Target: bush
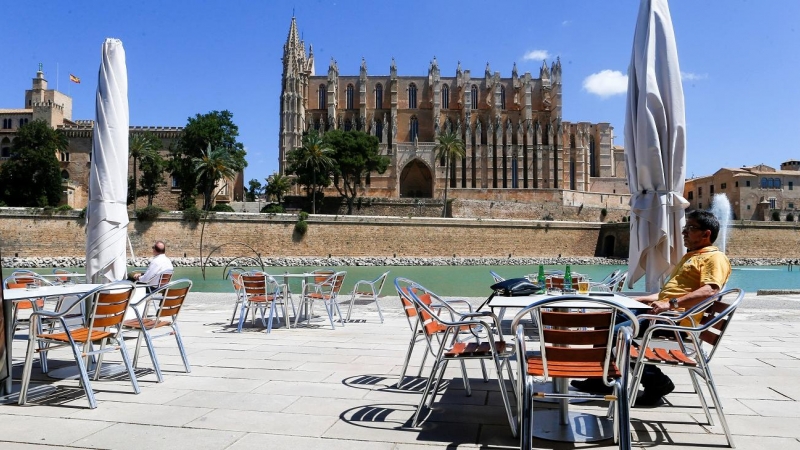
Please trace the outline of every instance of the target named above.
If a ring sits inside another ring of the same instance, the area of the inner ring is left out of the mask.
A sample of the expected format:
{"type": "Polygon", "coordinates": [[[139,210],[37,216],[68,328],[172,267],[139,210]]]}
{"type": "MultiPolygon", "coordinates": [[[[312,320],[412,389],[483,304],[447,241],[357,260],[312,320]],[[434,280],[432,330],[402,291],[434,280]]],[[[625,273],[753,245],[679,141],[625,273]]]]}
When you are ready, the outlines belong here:
{"type": "Polygon", "coordinates": [[[284,213],[285,209],[282,205],[274,203],[270,203],[272,204],[268,204],[261,208],[260,212],[263,213],[284,213]]]}
{"type": "Polygon", "coordinates": [[[200,221],[204,212],[195,206],[190,207],[183,210],[183,220],[187,222],[193,222],[195,223],[200,221]]]}
{"type": "Polygon", "coordinates": [[[142,208],[135,211],[136,216],[137,220],[142,221],[152,221],[156,219],[161,213],[166,211],[164,209],[154,206],[149,206],[142,208]]]}
{"type": "Polygon", "coordinates": [[[786,217],[786,221],[789,222],[794,222],[794,215],[792,213],[788,213],[786,217]]]}
{"type": "Polygon", "coordinates": [[[222,203],[220,204],[216,204],[213,208],[212,206],[211,211],[218,212],[235,212],[233,208],[230,205],[222,203]]]}
{"type": "Polygon", "coordinates": [[[772,220],[775,221],[780,221],[780,215],[779,211],[775,210],[773,210],[771,216],[772,220]]]}
{"type": "Polygon", "coordinates": [[[85,219],[86,217],[86,213],[87,209],[85,206],[79,213],[79,218],[81,219],[85,219]]]}
{"type": "Polygon", "coordinates": [[[307,212],[303,211],[302,210],[299,214],[299,220],[301,221],[305,221],[308,219],[309,215],[307,212]]]}
{"type": "Polygon", "coordinates": [[[605,217],[607,214],[607,210],[606,208],[602,208],[600,212],[601,217],[605,217]]]}
{"type": "Polygon", "coordinates": [[[69,205],[66,204],[58,206],[55,210],[58,211],[71,211],[74,209],[69,205]]]}
{"type": "Polygon", "coordinates": [[[294,232],[301,236],[305,235],[308,229],[308,223],[302,219],[295,223],[294,232]]]}

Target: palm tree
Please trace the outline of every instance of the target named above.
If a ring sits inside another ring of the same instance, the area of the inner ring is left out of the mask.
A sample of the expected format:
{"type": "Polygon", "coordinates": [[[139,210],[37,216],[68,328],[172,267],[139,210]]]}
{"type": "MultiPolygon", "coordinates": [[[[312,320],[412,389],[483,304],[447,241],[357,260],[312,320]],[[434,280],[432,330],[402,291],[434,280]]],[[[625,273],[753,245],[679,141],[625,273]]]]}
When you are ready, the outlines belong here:
{"type": "Polygon", "coordinates": [[[213,190],[218,180],[225,178],[233,178],[235,175],[234,162],[229,152],[226,148],[220,147],[212,150],[210,143],[206,150],[202,151],[200,158],[192,158],[193,167],[199,183],[203,183],[202,187],[204,194],[204,210],[210,210],[213,195],[213,190]]]}
{"type": "Polygon", "coordinates": [[[275,196],[278,204],[282,203],[283,195],[291,189],[292,182],[291,178],[277,172],[276,172],[266,179],[265,194],[275,196]]]}
{"type": "Polygon", "coordinates": [[[156,136],[150,133],[139,133],[130,135],[129,140],[129,155],[133,160],[133,185],[134,191],[133,195],[134,201],[134,209],[135,211],[138,198],[138,189],[139,183],[137,171],[137,163],[144,156],[157,152],[162,146],[160,139],[156,136]]]}
{"type": "Polygon", "coordinates": [[[333,150],[327,147],[322,138],[317,131],[312,129],[302,138],[302,145],[299,149],[301,153],[298,162],[308,168],[311,168],[312,174],[312,214],[316,214],[316,193],[317,189],[316,182],[316,172],[328,169],[334,166],[335,162],[331,156],[333,154],[333,150]]]}
{"type": "Polygon", "coordinates": [[[464,143],[457,134],[450,132],[440,134],[437,138],[437,142],[433,149],[437,158],[445,160],[444,207],[443,205],[442,217],[446,217],[447,205],[447,195],[449,184],[449,177],[451,164],[458,158],[463,158],[466,154],[466,149],[464,143]]]}

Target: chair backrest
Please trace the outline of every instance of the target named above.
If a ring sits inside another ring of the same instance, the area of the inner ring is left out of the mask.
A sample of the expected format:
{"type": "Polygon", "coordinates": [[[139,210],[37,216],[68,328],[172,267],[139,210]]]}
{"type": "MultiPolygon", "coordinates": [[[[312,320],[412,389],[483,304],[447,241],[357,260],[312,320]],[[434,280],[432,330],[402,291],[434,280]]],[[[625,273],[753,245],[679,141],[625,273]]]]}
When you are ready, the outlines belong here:
{"type": "Polygon", "coordinates": [[[164,271],[158,275],[158,281],[156,287],[160,287],[164,286],[169,283],[172,278],[173,274],[173,271],[164,271]]]}
{"type": "Polygon", "coordinates": [[[698,326],[694,327],[695,331],[690,334],[697,345],[707,344],[710,348],[706,353],[706,360],[710,361],[719,345],[734,314],[744,296],[744,291],[738,288],[733,288],[714,295],[687,311],[685,316],[692,317],[702,313],[698,326]]]}
{"type": "Polygon", "coordinates": [[[55,280],[61,283],[67,283],[75,280],[77,273],[66,269],[55,268],[57,269],[53,269],[53,275],[56,275],[55,280]]]}
{"type": "Polygon", "coordinates": [[[416,316],[419,321],[426,336],[429,340],[435,334],[442,332],[448,327],[440,320],[441,309],[447,310],[453,320],[455,312],[450,305],[440,299],[437,295],[420,284],[404,278],[399,277],[395,279],[395,285],[401,296],[407,316],[411,317],[416,316]],[[407,305],[410,302],[416,313],[412,316],[410,315],[407,305]],[[440,312],[437,312],[432,309],[433,300],[437,300],[436,307],[440,312]]]}
{"type": "Polygon", "coordinates": [[[243,287],[242,282],[242,275],[245,271],[233,269],[229,273],[229,275],[234,289],[237,293],[237,294],[241,291],[243,287]]]}
{"type": "Polygon", "coordinates": [[[82,299],[90,299],[88,327],[90,330],[114,328],[119,328],[124,318],[127,307],[135,291],[135,285],[127,281],[120,281],[101,286],[86,294],[82,299]]]}
{"type": "Polygon", "coordinates": [[[155,291],[152,295],[156,294],[160,296],[158,308],[156,313],[156,317],[161,318],[171,318],[172,322],[175,322],[185,300],[193,284],[189,279],[181,279],[169,283],[155,291]]]}
{"type": "Polygon", "coordinates": [[[577,366],[591,364],[602,364],[604,379],[607,378],[615,342],[614,329],[620,315],[630,321],[634,337],[638,331],[638,322],[635,315],[628,309],[612,301],[600,299],[585,300],[584,296],[565,295],[538,300],[518,313],[512,322],[512,329],[524,340],[521,331],[517,329],[521,320],[526,319],[532,314],[537,323],[544,375],[544,377],[564,375],[556,369],[550,370],[549,364],[557,363],[561,368],[566,364],[577,366]],[[558,305],[573,300],[587,301],[597,307],[577,310],[558,305]]]}
{"type": "Polygon", "coordinates": [[[412,290],[416,291],[416,296],[419,300],[425,302],[429,307],[432,303],[432,298],[430,294],[426,292],[419,292],[416,283],[410,280],[399,277],[395,279],[395,286],[399,297],[401,301],[402,307],[408,321],[410,327],[413,331],[418,325],[418,316],[417,309],[414,304],[410,292],[412,290]]]}
{"type": "Polygon", "coordinates": [[[21,272],[15,272],[4,280],[4,284],[6,288],[22,288],[26,287],[30,284],[35,284],[41,286],[51,285],[52,283],[44,278],[33,272],[27,271],[23,271],[21,272]],[[16,287],[12,287],[13,284],[16,287]]]}
{"type": "Polygon", "coordinates": [[[376,296],[380,296],[382,290],[386,280],[390,271],[386,271],[376,279],[372,282],[373,284],[377,283],[377,287],[375,290],[375,294],[376,296]]]}
{"type": "Polygon", "coordinates": [[[555,276],[555,275],[548,278],[548,283],[547,287],[550,288],[559,290],[563,289],[564,285],[564,277],[562,276],[555,276]]]}
{"type": "Polygon", "coordinates": [[[333,295],[337,295],[341,289],[344,280],[347,273],[346,271],[335,272],[332,282],[331,290],[333,295]]]}
{"type": "Polygon", "coordinates": [[[311,272],[315,275],[313,278],[314,279],[313,284],[322,284],[326,282],[332,276],[336,274],[336,272],[332,270],[326,269],[319,269],[311,272]]]}
{"type": "Polygon", "coordinates": [[[259,271],[252,271],[250,272],[246,272],[240,275],[241,285],[242,285],[241,290],[245,296],[262,295],[279,295],[279,285],[275,279],[269,274],[259,271]]]}

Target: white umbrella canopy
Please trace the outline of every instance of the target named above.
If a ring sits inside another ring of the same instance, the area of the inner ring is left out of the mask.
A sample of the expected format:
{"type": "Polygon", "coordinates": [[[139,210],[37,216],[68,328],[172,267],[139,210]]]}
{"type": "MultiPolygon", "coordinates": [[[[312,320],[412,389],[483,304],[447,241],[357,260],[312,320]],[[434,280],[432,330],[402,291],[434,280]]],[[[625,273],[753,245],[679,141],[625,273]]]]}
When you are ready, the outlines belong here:
{"type": "Polygon", "coordinates": [[[89,197],[87,213],[86,270],[87,278],[97,282],[117,281],[126,277],[126,250],[128,215],[127,208],[129,119],[127,74],[125,53],[121,40],[108,38],[103,44],[96,99],[96,119],[93,130],[93,142],[89,181],[89,197]]]}
{"type": "Polygon", "coordinates": [[[685,223],[685,209],[689,204],[683,197],[686,167],[686,135],[684,99],[675,37],[667,0],[641,0],[633,44],[632,58],[630,63],[624,136],[624,147],[631,200],[630,242],[628,283],[630,287],[645,274],[647,292],[655,292],[685,252],[680,231],[685,223]]]}

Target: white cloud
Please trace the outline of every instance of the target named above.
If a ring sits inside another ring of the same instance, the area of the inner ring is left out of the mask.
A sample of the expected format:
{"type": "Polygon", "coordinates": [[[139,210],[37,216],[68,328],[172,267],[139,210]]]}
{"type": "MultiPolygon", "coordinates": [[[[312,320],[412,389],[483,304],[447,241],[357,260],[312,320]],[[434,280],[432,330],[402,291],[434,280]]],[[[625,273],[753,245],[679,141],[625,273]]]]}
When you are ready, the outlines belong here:
{"type": "Polygon", "coordinates": [[[685,72],[681,71],[681,75],[682,81],[692,81],[703,80],[708,78],[708,74],[706,73],[700,74],[689,72],[685,72]]]}
{"type": "Polygon", "coordinates": [[[547,50],[532,50],[525,53],[522,58],[524,60],[535,60],[537,61],[546,60],[552,57],[547,50]]]}
{"type": "Polygon", "coordinates": [[[583,89],[592,94],[600,96],[602,98],[606,98],[615,95],[627,93],[628,76],[619,71],[609,70],[607,69],[590,75],[583,80],[583,89]]]}
{"type": "Polygon", "coordinates": [[[573,22],[570,20],[566,20],[562,21],[561,25],[563,26],[567,26],[571,24],[573,22]]]}

